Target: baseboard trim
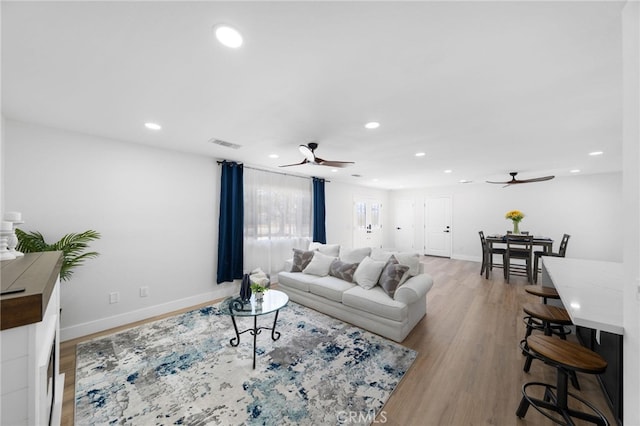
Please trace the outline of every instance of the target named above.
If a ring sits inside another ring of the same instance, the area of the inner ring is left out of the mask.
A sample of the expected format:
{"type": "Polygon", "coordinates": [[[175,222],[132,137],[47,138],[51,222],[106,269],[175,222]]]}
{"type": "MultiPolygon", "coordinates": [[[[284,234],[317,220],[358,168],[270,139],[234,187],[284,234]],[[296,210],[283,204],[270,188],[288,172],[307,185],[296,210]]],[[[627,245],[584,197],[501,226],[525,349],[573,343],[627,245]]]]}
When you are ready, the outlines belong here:
{"type": "Polygon", "coordinates": [[[238,287],[232,283],[226,283],[219,286],[213,291],[140,309],[67,327],[60,329],[60,337],[62,342],[81,337],[138,321],[177,310],[204,303],[232,295],[237,291],[238,287]]]}

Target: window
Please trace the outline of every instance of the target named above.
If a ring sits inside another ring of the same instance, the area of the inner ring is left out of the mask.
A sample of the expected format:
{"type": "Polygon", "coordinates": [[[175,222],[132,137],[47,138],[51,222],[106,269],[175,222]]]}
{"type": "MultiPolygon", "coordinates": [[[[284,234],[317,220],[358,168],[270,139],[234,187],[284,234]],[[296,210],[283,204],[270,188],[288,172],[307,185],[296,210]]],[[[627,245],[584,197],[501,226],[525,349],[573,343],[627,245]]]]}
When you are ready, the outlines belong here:
{"type": "Polygon", "coordinates": [[[245,167],[244,172],[244,266],[247,273],[258,267],[268,273],[276,273],[283,269],[285,259],[292,258],[292,248],[306,248],[311,240],[312,202],[312,188],[310,179],[257,170],[245,167]]]}

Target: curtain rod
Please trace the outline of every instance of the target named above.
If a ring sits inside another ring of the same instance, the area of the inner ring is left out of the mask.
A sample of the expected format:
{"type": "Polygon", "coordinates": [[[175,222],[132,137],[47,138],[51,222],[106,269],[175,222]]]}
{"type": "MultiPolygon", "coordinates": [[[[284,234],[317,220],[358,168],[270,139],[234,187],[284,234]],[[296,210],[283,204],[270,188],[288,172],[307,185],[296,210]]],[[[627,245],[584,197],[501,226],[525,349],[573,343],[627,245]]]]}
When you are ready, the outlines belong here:
{"type": "MultiPolygon", "coordinates": [[[[244,168],[271,173],[278,174],[306,179],[311,179],[314,177],[303,176],[292,174],[281,172],[270,170],[258,168],[250,166],[247,166],[242,163],[236,163],[243,165],[244,168]]],[[[222,161],[217,161],[217,165],[222,165],[226,160],[222,161]]],[[[328,183],[332,181],[322,178],[319,179],[324,179],[324,181],[328,183]]]]}

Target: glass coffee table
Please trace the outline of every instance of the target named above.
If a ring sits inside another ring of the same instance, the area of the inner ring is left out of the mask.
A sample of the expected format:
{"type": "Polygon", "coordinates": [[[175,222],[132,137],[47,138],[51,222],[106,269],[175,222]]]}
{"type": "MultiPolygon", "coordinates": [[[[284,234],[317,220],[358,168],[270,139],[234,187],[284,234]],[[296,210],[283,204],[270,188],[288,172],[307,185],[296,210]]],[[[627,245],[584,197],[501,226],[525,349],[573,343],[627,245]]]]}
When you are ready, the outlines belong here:
{"type": "Polygon", "coordinates": [[[235,347],[239,345],[240,341],[240,335],[247,332],[253,335],[253,369],[255,369],[256,357],[256,337],[263,330],[271,330],[271,338],[275,341],[280,338],[280,333],[275,331],[279,310],[288,304],[289,298],[284,292],[276,290],[269,290],[264,293],[262,302],[256,301],[254,293],[248,302],[242,302],[239,297],[229,297],[221,302],[219,309],[222,314],[230,316],[233,324],[236,336],[230,340],[230,344],[235,347]],[[257,321],[258,316],[264,315],[275,312],[275,317],[272,327],[257,327],[257,321]],[[236,317],[253,317],[253,327],[239,332],[236,322],[236,317]]]}

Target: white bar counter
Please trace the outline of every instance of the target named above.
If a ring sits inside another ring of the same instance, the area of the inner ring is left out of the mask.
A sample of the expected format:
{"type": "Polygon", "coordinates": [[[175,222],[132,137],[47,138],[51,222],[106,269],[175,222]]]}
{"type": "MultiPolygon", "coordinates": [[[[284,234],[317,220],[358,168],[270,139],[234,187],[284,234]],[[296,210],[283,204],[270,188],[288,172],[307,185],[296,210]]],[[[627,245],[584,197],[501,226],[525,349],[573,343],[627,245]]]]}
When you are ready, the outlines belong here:
{"type": "Polygon", "coordinates": [[[623,335],[623,263],[542,256],[543,272],[542,285],[555,287],[574,324],[593,329],[623,335]]]}

